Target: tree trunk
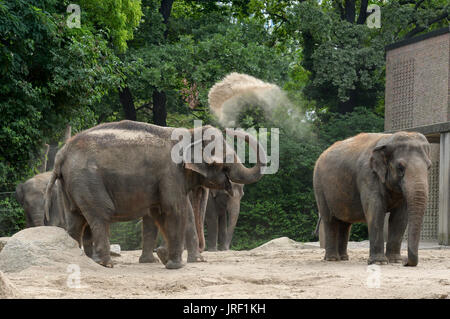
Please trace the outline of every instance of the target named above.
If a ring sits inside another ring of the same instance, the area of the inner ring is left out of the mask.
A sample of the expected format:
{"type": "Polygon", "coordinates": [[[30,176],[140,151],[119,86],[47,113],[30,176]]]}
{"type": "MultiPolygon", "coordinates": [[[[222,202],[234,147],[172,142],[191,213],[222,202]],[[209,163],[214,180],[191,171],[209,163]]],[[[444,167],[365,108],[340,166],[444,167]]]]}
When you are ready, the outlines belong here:
{"type": "Polygon", "coordinates": [[[361,2],[357,24],[363,24],[366,22],[367,16],[368,0],[361,0],[361,2]]]}
{"type": "Polygon", "coordinates": [[[119,89],[119,98],[125,115],[125,119],[135,121],[137,120],[135,107],[134,104],[133,98],[130,90],[128,86],[127,86],[123,89],[119,89]]]}
{"type": "Polygon", "coordinates": [[[159,11],[163,17],[163,23],[165,24],[166,28],[164,32],[164,39],[167,39],[168,31],[168,20],[170,16],[174,0],[162,0],[161,3],[161,5],[159,11]]]}
{"type": "MultiPolygon", "coordinates": [[[[153,118],[154,124],[162,126],[167,126],[166,120],[167,116],[166,103],[166,95],[164,91],[159,92],[157,88],[154,88],[153,95],[153,118]]],[[[168,21],[171,13],[172,7],[174,0],[162,0],[159,11],[163,17],[163,23],[165,24],[164,39],[165,41],[168,35],[168,21]]]]}
{"type": "Polygon", "coordinates": [[[345,102],[339,101],[338,108],[338,112],[341,114],[345,114],[349,112],[352,112],[356,106],[356,92],[355,90],[351,90],[353,91],[349,92],[349,99],[346,101],[345,102]]]}
{"type": "Polygon", "coordinates": [[[160,92],[156,89],[154,89],[153,94],[153,120],[154,124],[161,126],[167,126],[166,120],[167,116],[166,105],[166,95],[164,92],[160,92]]]}
{"type": "Polygon", "coordinates": [[[354,22],[355,24],[355,12],[356,14],[355,5],[355,0],[346,0],[345,3],[345,17],[347,21],[353,24],[354,22]]]}

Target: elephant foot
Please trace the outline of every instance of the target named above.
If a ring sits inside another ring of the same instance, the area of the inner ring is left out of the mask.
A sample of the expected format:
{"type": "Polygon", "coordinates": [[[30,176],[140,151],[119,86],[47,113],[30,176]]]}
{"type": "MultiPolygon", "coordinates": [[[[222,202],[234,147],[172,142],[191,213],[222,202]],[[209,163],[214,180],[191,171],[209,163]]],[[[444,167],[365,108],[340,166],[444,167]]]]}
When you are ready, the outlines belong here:
{"type": "Polygon", "coordinates": [[[212,252],[216,252],[217,250],[217,248],[213,247],[209,247],[205,250],[212,252]]]}
{"type": "Polygon", "coordinates": [[[103,266],[107,268],[113,268],[113,264],[112,260],[108,260],[110,261],[99,261],[98,263],[103,266]]]}
{"type": "Polygon", "coordinates": [[[92,249],[84,249],[84,252],[86,256],[92,259],[94,259],[93,256],[94,258],[94,254],[92,249]]]}
{"type": "Polygon", "coordinates": [[[188,254],[187,262],[206,262],[206,259],[200,254],[195,255],[193,256],[188,254]]]}
{"type": "Polygon", "coordinates": [[[219,246],[218,249],[220,251],[225,251],[229,249],[225,246],[219,246]]]}
{"type": "Polygon", "coordinates": [[[389,263],[402,263],[403,261],[402,256],[399,254],[393,254],[391,255],[386,255],[386,259],[387,258],[389,263]]]}
{"type": "Polygon", "coordinates": [[[324,260],[329,261],[340,261],[340,257],[336,255],[325,255],[324,260]]]}
{"type": "Polygon", "coordinates": [[[151,255],[141,255],[139,259],[139,263],[155,263],[159,261],[153,256],[153,254],[151,255]]]}
{"type": "Polygon", "coordinates": [[[377,255],[375,256],[370,256],[368,260],[368,264],[370,265],[372,264],[383,265],[387,265],[389,262],[387,257],[383,255],[377,255]]]}
{"type": "Polygon", "coordinates": [[[168,254],[168,250],[164,247],[161,247],[157,248],[156,252],[161,262],[167,267],[167,264],[169,260],[168,254]]]}
{"type": "Polygon", "coordinates": [[[110,256],[102,258],[99,258],[95,253],[92,259],[97,263],[107,268],[113,268],[113,264],[112,260],[110,256]]]}
{"type": "Polygon", "coordinates": [[[349,256],[346,254],[344,255],[340,255],[340,260],[343,261],[348,261],[349,260],[349,256]]]}
{"type": "Polygon", "coordinates": [[[184,266],[181,262],[170,260],[165,264],[165,267],[168,269],[179,269],[183,267],[184,266]]]}

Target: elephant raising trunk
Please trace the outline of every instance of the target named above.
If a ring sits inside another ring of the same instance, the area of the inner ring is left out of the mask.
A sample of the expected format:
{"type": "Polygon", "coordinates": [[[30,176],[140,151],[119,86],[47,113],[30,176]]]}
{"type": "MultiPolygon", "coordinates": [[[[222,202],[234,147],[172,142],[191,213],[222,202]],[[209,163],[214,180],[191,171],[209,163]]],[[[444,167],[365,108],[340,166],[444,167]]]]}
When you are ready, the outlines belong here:
{"type": "Polygon", "coordinates": [[[228,176],[232,182],[240,184],[249,184],[254,183],[260,180],[263,174],[263,167],[267,165],[267,160],[265,152],[263,147],[258,143],[256,139],[247,133],[240,131],[235,131],[231,134],[233,134],[239,138],[244,140],[249,143],[250,147],[256,152],[257,156],[257,161],[256,165],[251,168],[245,167],[239,160],[236,154],[234,154],[235,158],[235,163],[225,163],[225,167],[228,167],[229,171],[228,176]]]}

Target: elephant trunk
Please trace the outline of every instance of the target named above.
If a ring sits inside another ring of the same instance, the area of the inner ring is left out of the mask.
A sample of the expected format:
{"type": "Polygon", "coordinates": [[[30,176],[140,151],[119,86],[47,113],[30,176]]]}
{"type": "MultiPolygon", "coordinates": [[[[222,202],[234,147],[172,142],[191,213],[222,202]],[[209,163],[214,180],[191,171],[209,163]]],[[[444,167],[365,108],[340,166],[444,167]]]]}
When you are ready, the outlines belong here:
{"type": "Polygon", "coordinates": [[[230,248],[232,239],[234,232],[238,219],[240,211],[240,199],[234,198],[228,203],[227,208],[228,222],[227,229],[225,245],[225,249],[228,250],[230,248]]]}
{"type": "Polygon", "coordinates": [[[262,169],[267,164],[267,160],[265,152],[263,148],[259,142],[252,136],[250,134],[239,131],[234,131],[232,134],[236,136],[237,138],[245,140],[256,153],[257,155],[257,162],[254,167],[249,168],[245,167],[238,159],[235,154],[235,158],[234,163],[228,163],[226,164],[229,168],[228,176],[232,182],[243,184],[249,184],[254,183],[260,180],[263,174],[262,169]]]}
{"type": "Polygon", "coordinates": [[[207,201],[209,194],[209,190],[200,186],[194,193],[193,199],[192,206],[194,213],[194,220],[198,238],[199,246],[199,252],[203,252],[205,248],[204,223],[205,214],[207,201]]]}
{"type": "Polygon", "coordinates": [[[408,213],[408,256],[407,261],[403,264],[406,266],[416,266],[418,263],[418,247],[419,245],[421,228],[426,208],[428,197],[428,184],[426,178],[424,183],[423,178],[420,182],[412,183],[412,186],[406,190],[406,197],[408,213]]]}

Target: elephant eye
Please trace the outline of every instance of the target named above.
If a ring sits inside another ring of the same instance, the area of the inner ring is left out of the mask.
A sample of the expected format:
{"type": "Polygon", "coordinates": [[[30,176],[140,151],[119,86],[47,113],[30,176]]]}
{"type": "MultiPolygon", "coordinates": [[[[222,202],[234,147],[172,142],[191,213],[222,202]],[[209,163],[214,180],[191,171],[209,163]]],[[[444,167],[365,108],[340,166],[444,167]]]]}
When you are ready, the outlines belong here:
{"type": "Polygon", "coordinates": [[[401,176],[402,175],[403,177],[405,170],[405,165],[402,163],[398,163],[397,166],[397,168],[401,176]]]}

